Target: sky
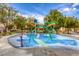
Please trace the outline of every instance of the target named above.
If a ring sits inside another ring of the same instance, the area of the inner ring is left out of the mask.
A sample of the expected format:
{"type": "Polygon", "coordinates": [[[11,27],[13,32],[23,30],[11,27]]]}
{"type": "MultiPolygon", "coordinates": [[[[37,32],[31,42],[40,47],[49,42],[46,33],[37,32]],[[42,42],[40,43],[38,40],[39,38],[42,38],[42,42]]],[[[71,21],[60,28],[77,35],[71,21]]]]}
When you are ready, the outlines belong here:
{"type": "Polygon", "coordinates": [[[74,16],[78,18],[79,18],[79,14],[78,16],[79,10],[79,4],[77,3],[14,3],[12,4],[12,3],[8,5],[19,12],[18,13],[18,14],[23,16],[27,18],[27,17],[31,16],[36,18],[36,20],[37,18],[39,23],[44,23],[44,18],[47,14],[48,16],[49,11],[55,9],[56,9],[60,12],[64,14],[62,15],[70,16],[74,16]]]}

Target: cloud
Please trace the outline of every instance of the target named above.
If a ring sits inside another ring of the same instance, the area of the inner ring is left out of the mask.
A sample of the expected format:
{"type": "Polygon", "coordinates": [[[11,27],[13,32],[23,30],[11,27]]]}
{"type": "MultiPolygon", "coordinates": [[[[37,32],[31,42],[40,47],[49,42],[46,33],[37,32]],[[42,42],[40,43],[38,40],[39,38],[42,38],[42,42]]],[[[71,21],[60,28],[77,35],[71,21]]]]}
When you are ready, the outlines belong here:
{"type": "Polygon", "coordinates": [[[60,7],[59,11],[63,13],[74,13],[78,11],[78,8],[75,7],[79,5],[79,3],[73,3],[75,4],[65,5],[64,3],[64,7],[60,7]]]}
{"type": "Polygon", "coordinates": [[[36,21],[40,24],[44,24],[44,18],[45,16],[35,13],[29,14],[23,14],[19,13],[17,14],[27,18],[32,17],[33,17],[38,20],[36,21]]]}
{"type": "Polygon", "coordinates": [[[72,8],[73,7],[79,6],[79,3],[76,3],[72,4],[72,8]]]}
{"type": "Polygon", "coordinates": [[[68,8],[63,8],[58,11],[63,12],[73,12],[77,11],[77,8],[73,7],[73,8],[66,7],[68,8]]]}
{"type": "Polygon", "coordinates": [[[64,8],[63,10],[64,12],[68,12],[72,9],[68,8],[64,8]]]}
{"type": "Polygon", "coordinates": [[[38,23],[40,24],[44,24],[44,16],[43,15],[37,14],[33,13],[35,14],[32,14],[32,17],[36,18],[38,23]]]}
{"type": "Polygon", "coordinates": [[[44,16],[40,15],[38,15],[37,17],[36,15],[36,19],[38,19],[38,23],[40,24],[44,24],[44,16]]]}
{"type": "Polygon", "coordinates": [[[21,15],[24,16],[22,17],[29,18],[29,15],[23,14],[25,15],[21,15]]]}

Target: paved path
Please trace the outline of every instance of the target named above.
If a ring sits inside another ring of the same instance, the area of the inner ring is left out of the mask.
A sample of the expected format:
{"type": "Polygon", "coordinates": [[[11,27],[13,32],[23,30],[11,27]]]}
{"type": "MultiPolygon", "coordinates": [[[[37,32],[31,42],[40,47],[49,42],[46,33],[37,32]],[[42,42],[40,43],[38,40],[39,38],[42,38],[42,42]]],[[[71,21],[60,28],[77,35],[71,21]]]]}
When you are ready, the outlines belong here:
{"type": "Polygon", "coordinates": [[[13,47],[9,45],[6,38],[9,36],[6,36],[0,39],[0,55],[6,56],[10,56],[10,55],[14,56],[18,55],[19,56],[24,55],[22,56],[27,55],[33,55],[31,54],[27,54],[27,51],[25,50],[18,49],[13,47]]]}
{"type": "Polygon", "coordinates": [[[39,48],[25,49],[19,49],[15,48],[8,44],[7,40],[8,36],[4,36],[6,37],[0,38],[0,56],[49,56],[47,55],[52,56],[67,56],[65,55],[70,56],[74,55],[79,56],[79,51],[77,51],[69,49],[61,48],[58,49],[54,48],[56,49],[46,48],[39,48]]]}

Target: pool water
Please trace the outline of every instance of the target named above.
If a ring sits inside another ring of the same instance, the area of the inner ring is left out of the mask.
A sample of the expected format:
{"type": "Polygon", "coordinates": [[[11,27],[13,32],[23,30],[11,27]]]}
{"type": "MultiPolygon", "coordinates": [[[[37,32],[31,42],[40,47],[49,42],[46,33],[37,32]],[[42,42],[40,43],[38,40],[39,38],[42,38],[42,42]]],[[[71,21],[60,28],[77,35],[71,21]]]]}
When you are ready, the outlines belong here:
{"type": "MultiPolygon", "coordinates": [[[[35,35],[34,33],[30,34],[24,34],[22,37],[23,48],[24,47],[38,47],[42,46],[53,47],[54,45],[57,46],[69,46],[67,47],[71,46],[69,47],[74,47],[78,45],[78,44],[77,40],[69,37],[59,35],[55,34],[50,34],[52,35],[46,34],[39,34],[35,35]]],[[[15,46],[20,47],[21,47],[21,40],[19,36],[14,36],[16,37],[11,37],[9,40],[10,43],[15,46]]]]}

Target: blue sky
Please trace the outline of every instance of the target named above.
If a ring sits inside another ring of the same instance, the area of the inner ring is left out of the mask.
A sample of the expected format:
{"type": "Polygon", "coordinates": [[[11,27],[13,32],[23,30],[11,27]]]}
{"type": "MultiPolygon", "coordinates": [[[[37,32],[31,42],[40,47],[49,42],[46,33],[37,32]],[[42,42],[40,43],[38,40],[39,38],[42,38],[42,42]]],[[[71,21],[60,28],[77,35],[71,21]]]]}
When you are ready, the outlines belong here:
{"type": "Polygon", "coordinates": [[[69,4],[71,3],[62,3],[64,4],[58,3],[16,3],[12,4],[9,4],[9,6],[18,11],[18,14],[20,14],[24,16],[25,17],[32,16],[39,19],[39,23],[40,21],[43,22],[43,18],[48,14],[51,9],[56,9],[62,13],[64,14],[62,15],[70,16],[74,16],[79,18],[79,14],[78,16],[79,10],[79,4],[78,3],[74,4],[76,3],[71,4],[73,3],[69,4]]]}

